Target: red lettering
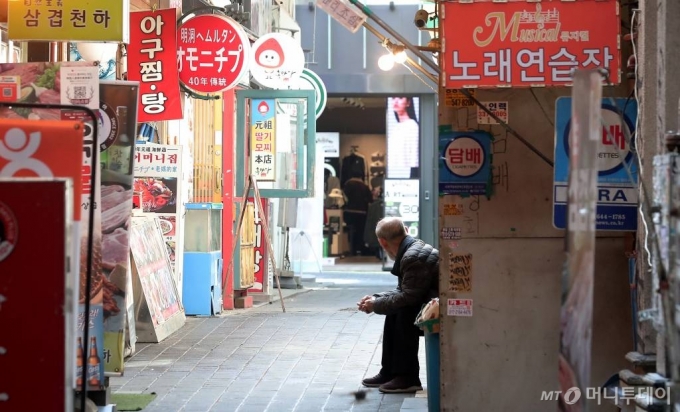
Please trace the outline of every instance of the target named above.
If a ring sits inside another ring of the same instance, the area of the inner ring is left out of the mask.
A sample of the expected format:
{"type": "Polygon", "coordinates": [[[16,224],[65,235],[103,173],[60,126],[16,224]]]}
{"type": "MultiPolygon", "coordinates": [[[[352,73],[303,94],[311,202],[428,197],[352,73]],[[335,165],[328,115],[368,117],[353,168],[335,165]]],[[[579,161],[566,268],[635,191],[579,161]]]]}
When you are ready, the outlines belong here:
{"type": "Polygon", "coordinates": [[[622,150],[626,150],[626,142],[622,127],[619,125],[610,125],[608,131],[606,127],[603,127],[603,131],[602,140],[603,145],[614,145],[622,150]]]}

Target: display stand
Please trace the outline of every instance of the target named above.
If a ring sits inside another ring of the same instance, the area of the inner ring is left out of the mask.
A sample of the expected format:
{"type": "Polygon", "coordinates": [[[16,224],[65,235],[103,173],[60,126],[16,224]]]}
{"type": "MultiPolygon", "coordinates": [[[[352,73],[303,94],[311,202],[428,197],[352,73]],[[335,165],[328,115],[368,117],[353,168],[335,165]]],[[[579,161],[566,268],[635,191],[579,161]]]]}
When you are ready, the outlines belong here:
{"type": "Polygon", "coordinates": [[[138,217],[132,217],[130,245],[131,243],[132,267],[136,330],[139,342],[159,343],[178,330],[185,324],[186,318],[173,275],[173,272],[160,226],[156,218],[138,217]]]}
{"type": "MultiPolygon", "coordinates": [[[[281,288],[279,274],[276,270],[276,266],[273,245],[270,235],[269,225],[266,219],[262,219],[262,224],[264,228],[265,242],[266,240],[268,251],[268,260],[274,269],[274,275],[276,282],[282,309],[285,314],[286,311],[281,288]]],[[[264,217],[264,212],[262,208],[261,196],[257,185],[257,181],[255,177],[249,174],[244,192],[244,198],[246,200],[251,190],[254,192],[255,206],[260,214],[264,217]]],[[[240,238],[244,217],[248,208],[244,206],[240,210],[237,229],[236,232],[240,238]]],[[[233,265],[234,259],[232,258],[227,272],[233,276],[233,265]]],[[[231,257],[235,255],[236,249],[238,242],[235,242],[231,257]]]]}

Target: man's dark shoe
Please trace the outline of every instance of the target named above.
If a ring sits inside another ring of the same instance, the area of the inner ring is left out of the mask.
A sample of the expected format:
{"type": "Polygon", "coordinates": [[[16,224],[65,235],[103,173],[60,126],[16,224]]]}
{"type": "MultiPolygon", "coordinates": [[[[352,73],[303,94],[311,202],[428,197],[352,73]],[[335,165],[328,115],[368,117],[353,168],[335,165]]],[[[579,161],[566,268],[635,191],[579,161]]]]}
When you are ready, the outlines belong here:
{"type": "Polygon", "coordinates": [[[372,377],[364,379],[362,383],[364,386],[373,388],[375,387],[379,387],[384,384],[390,382],[392,379],[392,377],[383,375],[379,372],[378,374],[372,377]]]}
{"type": "Polygon", "coordinates": [[[419,378],[414,378],[399,376],[380,386],[379,387],[379,391],[383,393],[414,393],[423,390],[421,383],[419,378]]]}

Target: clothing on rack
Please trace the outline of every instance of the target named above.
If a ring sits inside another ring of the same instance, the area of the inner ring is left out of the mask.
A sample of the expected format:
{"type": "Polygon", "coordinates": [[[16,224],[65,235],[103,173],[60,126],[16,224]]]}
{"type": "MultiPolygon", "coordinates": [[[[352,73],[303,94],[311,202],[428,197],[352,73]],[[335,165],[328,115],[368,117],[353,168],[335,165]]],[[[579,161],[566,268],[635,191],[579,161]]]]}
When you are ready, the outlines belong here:
{"type": "Polygon", "coordinates": [[[367,214],[369,205],[372,200],[372,195],[371,191],[365,183],[360,178],[351,178],[343,185],[343,189],[347,202],[343,209],[343,218],[349,229],[349,234],[350,254],[353,255],[357,253],[364,254],[366,250],[363,240],[367,214]]]}
{"type": "Polygon", "coordinates": [[[379,198],[370,204],[367,214],[364,233],[364,243],[370,248],[379,248],[380,246],[375,231],[378,222],[384,217],[385,203],[383,199],[379,198]]]}
{"type": "Polygon", "coordinates": [[[354,148],[350,154],[342,159],[341,174],[341,184],[344,188],[344,184],[353,177],[358,177],[364,180],[368,174],[367,163],[363,155],[362,155],[356,150],[354,148]]]}

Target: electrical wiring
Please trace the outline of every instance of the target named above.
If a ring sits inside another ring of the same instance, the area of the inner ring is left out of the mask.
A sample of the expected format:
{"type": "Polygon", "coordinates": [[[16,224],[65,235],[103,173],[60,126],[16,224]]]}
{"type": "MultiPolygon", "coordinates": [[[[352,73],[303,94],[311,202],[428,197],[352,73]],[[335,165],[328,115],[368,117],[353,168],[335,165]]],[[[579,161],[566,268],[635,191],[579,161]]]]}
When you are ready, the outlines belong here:
{"type": "Polygon", "coordinates": [[[554,124],[554,123],[541,103],[538,98],[533,89],[534,88],[529,89],[533,97],[537,103],[541,110],[545,116],[547,121],[550,123],[554,130],[555,125],[554,124]]]}

